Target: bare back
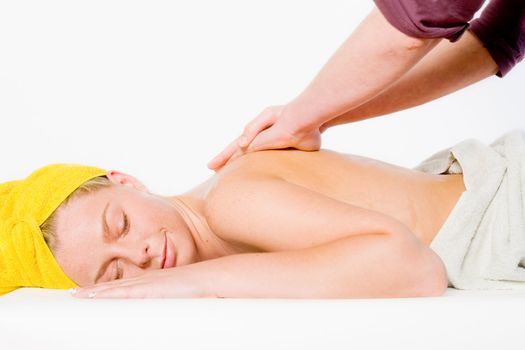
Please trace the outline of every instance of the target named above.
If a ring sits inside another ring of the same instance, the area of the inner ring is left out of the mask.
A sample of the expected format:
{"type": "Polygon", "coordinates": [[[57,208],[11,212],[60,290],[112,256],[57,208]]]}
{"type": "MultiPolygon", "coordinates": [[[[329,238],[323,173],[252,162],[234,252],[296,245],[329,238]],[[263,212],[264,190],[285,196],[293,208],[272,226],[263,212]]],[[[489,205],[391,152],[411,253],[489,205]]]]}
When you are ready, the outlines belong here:
{"type": "Polygon", "coordinates": [[[379,212],[392,217],[405,224],[425,245],[429,245],[437,233],[464,190],[462,175],[432,175],[367,158],[325,150],[314,152],[304,152],[293,149],[261,151],[247,154],[222,168],[213,177],[189,193],[204,199],[210,188],[223,176],[234,173],[237,178],[264,177],[276,177],[352,205],[379,212]]]}

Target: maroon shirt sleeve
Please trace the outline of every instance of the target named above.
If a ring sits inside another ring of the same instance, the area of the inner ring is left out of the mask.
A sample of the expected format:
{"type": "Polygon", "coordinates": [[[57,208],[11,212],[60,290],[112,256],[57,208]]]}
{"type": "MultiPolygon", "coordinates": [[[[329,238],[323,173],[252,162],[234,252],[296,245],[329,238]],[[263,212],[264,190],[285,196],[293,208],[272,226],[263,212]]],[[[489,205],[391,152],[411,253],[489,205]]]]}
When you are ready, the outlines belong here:
{"type": "Polygon", "coordinates": [[[502,77],[506,75],[517,63],[523,59],[525,50],[525,0],[492,0],[483,11],[479,19],[472,21],[470,29],[483,43],[500,69],[496,76],[502,77]]]}
{"type": "Polygon", "coordinates": [[[470,21],[483,4],[484,0],[374,0],[376,5],[390,24],[409,36],[419,38],[446,38],[452,42],[457,41],[468,27],[470,21]]]}

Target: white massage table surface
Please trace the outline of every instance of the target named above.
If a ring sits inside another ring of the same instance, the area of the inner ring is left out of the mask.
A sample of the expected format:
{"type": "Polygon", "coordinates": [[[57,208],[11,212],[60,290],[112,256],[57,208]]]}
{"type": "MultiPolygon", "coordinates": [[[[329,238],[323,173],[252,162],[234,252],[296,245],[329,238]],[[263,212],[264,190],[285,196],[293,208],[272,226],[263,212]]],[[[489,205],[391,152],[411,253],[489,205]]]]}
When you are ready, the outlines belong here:
{"type": "Polygon", "coordinates": [[[525,331],[522,324],[525,313],[525,291],[464,291],[449,288],[444,296],[432,298],[360,299],[110,299],[89,300],[73,298],[65,290],[21,289],[0,298],[0,349],[212,349],[243,350],[266,349],[415,349],[421,350],[442,349],[525,349],[525,331]]]}

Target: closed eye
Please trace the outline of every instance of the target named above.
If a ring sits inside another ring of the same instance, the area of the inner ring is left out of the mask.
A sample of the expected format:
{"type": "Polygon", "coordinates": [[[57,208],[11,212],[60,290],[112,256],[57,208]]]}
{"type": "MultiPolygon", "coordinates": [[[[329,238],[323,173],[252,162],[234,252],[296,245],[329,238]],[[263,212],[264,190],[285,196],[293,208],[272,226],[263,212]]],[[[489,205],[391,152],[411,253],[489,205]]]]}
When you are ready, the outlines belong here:
{"type": "Polygon", "coordinates": [[[120,266],[120,260],[117,259],[116,262],[116,278],[115,276],[114,280],[122,279],[123,274],[122,269],[120,266]]]}
{"type": "Polygon", "coordinates": [[[130,223],[127,215],[123,212],[123,221],[124,219],[123,231],[121,233],[121,237],[126,235],[128,232],[130,227],[130,223]]]}

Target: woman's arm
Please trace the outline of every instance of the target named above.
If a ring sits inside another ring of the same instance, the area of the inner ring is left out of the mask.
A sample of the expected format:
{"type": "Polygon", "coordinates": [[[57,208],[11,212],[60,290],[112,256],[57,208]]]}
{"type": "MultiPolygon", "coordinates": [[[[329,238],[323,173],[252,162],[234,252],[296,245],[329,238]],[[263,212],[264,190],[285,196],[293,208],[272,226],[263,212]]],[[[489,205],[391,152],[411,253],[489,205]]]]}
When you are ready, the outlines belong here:
{"type": "Polygon", "coordinates": [[[206,214],[210,227],[217,235],[226,240],[250,245],[268,252],[243,254],[201,262],[201,268],[194,267],[210,282],[208,286],[215,295],[229,297],[366,297],[411,296],[442,293],[447,284],[447,278],[444,266],[438,256],[426,246],[402,223],[384,214],[351,205],[278,178],[232,176],[219,179],[216,188],[211,191],[206,206],[206,214]]]}
{"type": "Polygon", "coordinates": [[[451,93],[493,75],[498,72],[498,66],[482,43],[472,32],[468,31],[455,43],[444,40],[400,79],[387,90],[366,103],[343,114],[323,124],[324,129],[337,125],[392,113],[419,105],[451,93]]]}
{"type": "Polygon", "coordinates": [[[383,234],[351,236],[314,247],[292,251],[235,254],[169,269],[153,270],[137,277],[112,281],[83,288],[76,291],[75,296],[85,298],[208,298],[213,297],[246,298],[384,298],[438,296],[443,294],[447,287],[447,280],[444,268],[438,257],[423,252],[407,249],[406,243],[394,236],[383,234]]]}
{"type": "Polygon", "coordinates": [[[294,251],[237,254],[188,265],[188,271],[204,284],[205,295],[219,297],[248,298],[382,298],[436,296],[443,294],[447,287],[446,274],[438,258],[427,254],[422,250],[415,251],[409,248],[404,241],[392,235],[382,234],[352,236],[318,246],[294,251]]]}

